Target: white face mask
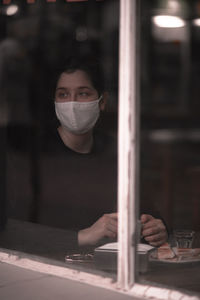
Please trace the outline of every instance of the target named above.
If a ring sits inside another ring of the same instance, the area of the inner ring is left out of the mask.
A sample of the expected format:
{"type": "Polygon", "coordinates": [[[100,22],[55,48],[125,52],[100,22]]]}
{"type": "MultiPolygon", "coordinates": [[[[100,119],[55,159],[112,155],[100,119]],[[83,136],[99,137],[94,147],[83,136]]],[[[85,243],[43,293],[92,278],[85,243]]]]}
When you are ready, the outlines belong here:
{"type": "Polygon", "coordinates": [[[57,117],[59,120],[62,126],[66,128],[69,131],[75,134],[82,134],[87,132],[93,128],[99,117],[100,111],[99,107],[99,103],[102,98],[102,96],[100,96],[100,98],[96,100],[89,102],[78,102],[74,101],[66,102],[55,102],[55,109],[57,117]]]}

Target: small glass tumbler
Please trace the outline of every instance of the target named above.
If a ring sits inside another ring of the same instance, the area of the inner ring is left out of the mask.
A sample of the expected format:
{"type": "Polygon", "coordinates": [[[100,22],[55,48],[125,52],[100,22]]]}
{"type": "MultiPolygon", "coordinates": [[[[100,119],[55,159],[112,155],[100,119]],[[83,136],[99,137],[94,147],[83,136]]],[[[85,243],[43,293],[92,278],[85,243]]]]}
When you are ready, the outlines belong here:
{"type": "Polygon", "coordinates": [[[192,248],[193,238],[194,240],[194,233],[196,233],[192,230],[183,230],[179,229],[181,230],[174,230],[174,234],[173,234],[175,239],[177,248],[192,248]]]}

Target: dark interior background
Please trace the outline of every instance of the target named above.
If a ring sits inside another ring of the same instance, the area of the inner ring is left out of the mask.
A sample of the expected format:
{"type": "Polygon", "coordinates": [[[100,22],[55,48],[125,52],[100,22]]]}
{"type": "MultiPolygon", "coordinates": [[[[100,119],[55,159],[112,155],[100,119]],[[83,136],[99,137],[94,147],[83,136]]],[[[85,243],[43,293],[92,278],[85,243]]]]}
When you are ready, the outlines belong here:
{"type": "Polygon", "coordinates": [[[200,1],[141,1],[141,170],[141,199],[145,208],[154,204],[156,209],[160,212],[171,228],[189,228],[200,231],[199,217],[200,213],[200,190],[199,186],[200,172],[200,117],[200,54],[200,27],[194,25],[194,20],[200,17],[200,1]],[[185,26],[180,28],[160,28],[152,22],[155,15],[163,15],[178,16],[185,22],[185,26]]]}
{"type": "MultiPolygon", "coordinates": [[[[53,104],[53,92],[55,68],[62,63],[63,58],[71,53],[95,53],[101,59],[105,82],[110,94],[108,106],[101,127],[112,136],[117,136],[118,56],[119,2],[114,0],[94,1],[79,1],[69,2],[58,0],[54,2],[38,0],[32,1],[13,1],[1,1],[0,10],[0,85],[1,97],[0,101],[1,151],[1,195],[2,202],[9,204],[8,216],[35,222],[38,221],[40,184],[38,173],[38,146],[41,142],[39,133],[51,126],[54,113],[53,104]],[[11,4],[17,6],[16,14],[8,10],[11,4]],[[7,152],[7,165],[5,165],[5,152],[7,152]]],[[[141,98],[140,109],[141,113],[140,176],[140,201],[142,211],[158,211],[170,227],[190,228],[200,230],[199,216],[200,212],[200,189],[199,185],[200,173],[200,103],[199,99],[200,87],[200,27],[194,26],[193,19],[200,17],[200,0],[154,1],[142,0],[140,11],[140,68],[141,98]],[[183,29],[159,29],[153,25],[152,17],[158,14],[179,15],[187,24],[183,29]]]]}
{"type": "MultiPolygon", "coordinates": [[[[55,125],[54,102],[55,75],[56,71],[70,54],[91,54],[99,59],[101,64],[106,88],[110,94],[106,112],[102,117],[103,121],[99,125],[100,129],[107,132],[111,136],[116,138],[117,127],[118,59],[118,26],[119,14],[118,1],[43,1],[38,0],[31,3],[27,1],[1,1],[0,12],[1,31],[0,42],[0,88],[1,92],[0,113],[2,136],[1,142],[2,160],[2,178],[6,179],[2,186],[2,205],[7,206],[7,216],[28,221],[46,223],[40,216],[41,211],[41,187],[42,176],[40,172],[40,157],[49,155],[46,153],[40,154],[40,144],[48,144],[48,140],[41,138],[43,131],[47,131],[55,125]],[[7,159],[7,164],[5,164],[5,152],[7,159]]],[[[48,225],[56,225],[59,221],[59,213],[54,216],[48,225]]],[[[56,183],[53,195],[56,199],[56,183]]],[[[96,185],[91,181],[91,186],[96,185]]],[[[76,182],[73,188],[77,188],[76,182]]]]}

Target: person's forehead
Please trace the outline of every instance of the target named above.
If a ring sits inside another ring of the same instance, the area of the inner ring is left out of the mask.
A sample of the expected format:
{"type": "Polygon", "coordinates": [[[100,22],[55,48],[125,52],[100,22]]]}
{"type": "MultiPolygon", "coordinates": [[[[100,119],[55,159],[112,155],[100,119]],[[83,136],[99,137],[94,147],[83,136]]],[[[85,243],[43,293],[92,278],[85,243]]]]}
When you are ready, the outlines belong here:
{"type": "Polygon", "coordinates": [[[68,73],[64,72],[61,74],[57,84],[57,87],[70,87],[68,88],[74,87],[85,86],[92,87],[92,83],[87,73],[81,70],[76,70],[76,71],[68,73]]]}

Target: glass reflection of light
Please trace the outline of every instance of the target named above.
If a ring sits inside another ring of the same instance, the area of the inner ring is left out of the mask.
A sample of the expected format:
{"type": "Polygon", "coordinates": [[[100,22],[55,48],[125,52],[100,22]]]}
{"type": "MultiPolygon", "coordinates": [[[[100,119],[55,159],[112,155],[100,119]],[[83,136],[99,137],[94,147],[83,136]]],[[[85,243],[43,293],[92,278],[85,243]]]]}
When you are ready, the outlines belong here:
{"type": "Polygon", "coordinates": [[[83,27],[78,27],[76,30],[76,40],[80,42],[86,41],[88,37],[88,35],[87,28],[83,27]]]}
{"type": "Polygon", "coordinates": [[[163,15],[153,16],[153,22],[156,26],[160,27],[171,28],[175,28],[184,27],[185,25],[185,24],[184,20],[179,17],[175,16],[163,15]]]}
{"type": "Polygon", "coordinates": [[[16,5],[11,5],[7,7],[6,11],[6,15],[10,16],[15,15],[18,11],[18,6],[16,5]]]}
{"type": "Polygon", "coordinates": [[[200,26],[200,18],[195,19],[193,21],[193,25],[198,26],[200,26]]]}
{"type": "Polygon", "coordinates": [[[172,9],[174,11],[178,10],[179,8],[180,10],[180,3],[176,0],[169,0],[167,4],[167,8],[172,9]]]}

